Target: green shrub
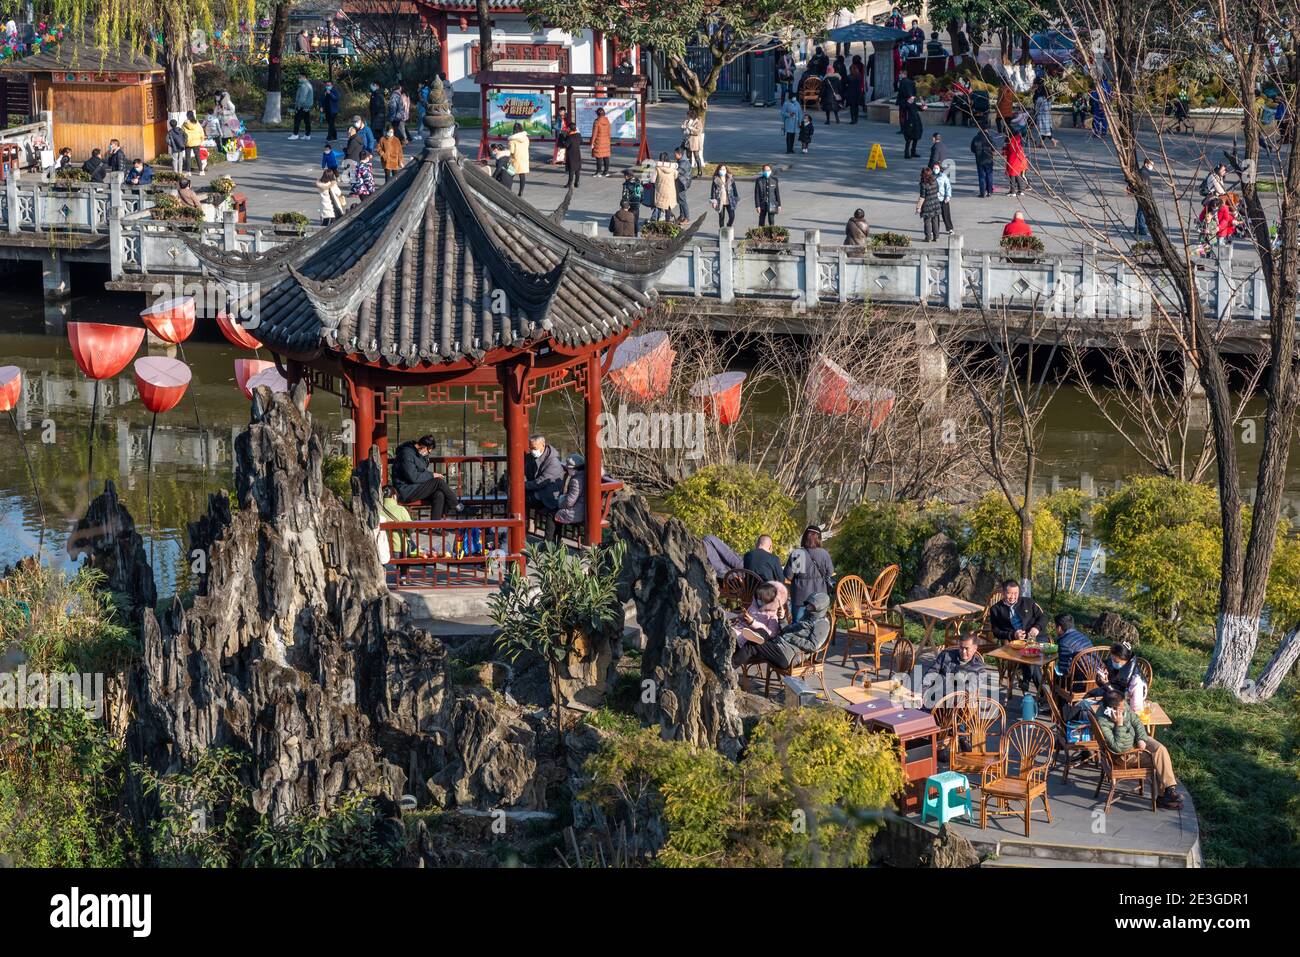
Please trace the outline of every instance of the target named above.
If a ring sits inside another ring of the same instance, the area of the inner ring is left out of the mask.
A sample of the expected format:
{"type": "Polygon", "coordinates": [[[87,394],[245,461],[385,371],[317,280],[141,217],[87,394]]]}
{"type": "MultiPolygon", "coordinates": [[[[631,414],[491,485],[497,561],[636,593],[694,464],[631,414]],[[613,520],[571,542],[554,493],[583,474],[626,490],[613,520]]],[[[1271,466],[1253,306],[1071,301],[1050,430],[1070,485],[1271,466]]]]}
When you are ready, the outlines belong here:
{"type": "Polygon", "coordinates": [[[640,236],[652,238],[674,238],[681,234],[681,228],[678,224],[664,220],[654,220],[643,223],[640,236]]]}
{"type": "Polygon", "coordinates": [[[739,465],[715,465],[703,468],[674,487],[665,500],[668,508],[695,536],[716,535],[740,553],[750,549],[760,534],[770,534],[778,549],[791,548],[797,541],[799,529],[793,516],[796,504],[772,478],[747,466],[739,465]]]}
{"type": "Polygon", "coordinates": [[[283,211],[272,214],[271,219],[272,224],[297,235],[302,235],[309,221],[306,215],[297,211],[283,211]]]}
{"type": "Polygon", "coordinates": [[[870,244],[873,248],[885,248],[889,249],[910,247],[911,242],[910,237],[904,234],[887,231],[872,233],[869,240],[870,244]]]}
{"type": "Polygon", "coordinates": [[[904,785],[896,748],[887,736],[858,734],[836,709],[816,708],[779,710],[758,722],[742,761],[733,764],[717,752],[663,739],[652,728],[608,736],[583,768],[591,781],[581,795],[639,836],[661,835],[663,840],[636,848],[658,865],[672,867],[778,866],[816,864],[865,866],[869,845],[885,805],[904,785]]]}
{"type": "Polygon", "coordinates": [[[755,243],[783,244],[787,243],[789,238],[789,231],[785,226],[771,225],[752,227],[746,230],[745,239],[755,243]]]}
{"type": "Polygon", "coordinates": [[[350,867],[392,867],[399,863],[404,842],[400,831],[388,832],[372,798],[359,792],[345,795],[337,806],[326,812],[314,808],[302,811],[278,823],[264,820],[252,830],[245,864],[255,867],[333,868],[350,867]]]}
{"type": "Polygon", "coordinates": [[[1095,531],[1107,550],[1107,575],[1136,606],[1174,622],[1186,616],[1205,617],[1215,613],[1222,544],[1217,493],[1211,486],[1162,477],[1139,477],[1104,499],[1095,510],[1095,531]]]}
{"type": "Polygon", "coordinates": [[[351,486],[351,477],[353,469],[353,463],[351,457],[347,455],[326,454],[322,463],[322,478],[326,487],[345,502],[350,502],[352,493],[351,486]]]}
{"type": "Polygon", "coordinates": [[[886,565],[898,563],[901,571],[894,592],[905,595],[916,584],[915,578],[924,542],[940,530],[952,537],[960,550],[964,542],[965,532],[958,512],[941,505],[922,506],[911,502],[868,501],[854,506],[828,544],[838,574],[855,574],[870,582],[886,565]]]}
{"type": "Polygon", "coordinates": [[[56,180],[60,182],[89,182],[91,178],[90,174],[85,170],[79,167],[73,166],[59,169],[55,175],[56,180]]]}
{"type": "MultiPolygon", "coordinates": [[[[971,560],[993,571],[1000,577],[1018,577],[1020,558],[1020,519],[999,490],[985,494],[967,514],[970,530],[968,553],[971,560]]],[[[1050,573],[1062,544],[1063,533],[1060,523],[1042,498],[1033,505],[1033,573],[1036,579],[1050,573]]]]}
{"type": "Polygon", "coordinates": [[[1030,235],[1010,236],[1002,236],[1000,244],[1005,251],[1012,252],[1042,253],[1045,247],[1041,239],[1030,235]]]}

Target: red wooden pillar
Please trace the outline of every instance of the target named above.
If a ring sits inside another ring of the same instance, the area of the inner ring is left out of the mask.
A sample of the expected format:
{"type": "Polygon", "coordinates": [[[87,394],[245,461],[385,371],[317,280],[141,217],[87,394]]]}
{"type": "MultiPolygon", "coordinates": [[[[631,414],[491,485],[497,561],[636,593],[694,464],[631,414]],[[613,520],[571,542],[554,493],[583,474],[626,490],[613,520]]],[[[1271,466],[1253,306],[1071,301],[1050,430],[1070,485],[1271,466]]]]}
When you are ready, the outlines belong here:
{"type": "Polygon", "coordinates": [[[603,476],[602,456],[599,439],[602,404],[601,383],[601,356],[599,350],[593,350],[586,360],[585,440],[587,485],[586,490],[586,544],[599,544],[602,537],[602,502],[601,487],[603,476]]]}
{"type": "Polygon", "coordinates": [[[444,11],[438,14],[436,22],[436,30],[438,35],[439,43],[440,71],[446,82],[450,84],[449,71],[448,34],[448,14],[444,11]]]}
{"type": "Polygon", "coordinates": [[[593,68],[592,72],[595,74],[603,74],[605,71],[605,58],[604,53],[605,37],[603,31],[597,30],[593,30],[592,36],[593,48],[593,68]]]}
{"type": "MultiPolygon", "coordinates": [[[[503,365],[499,367],[499,379],[502,391],[506,432],[507,484],[507,513],[511,518],[525,519],[526,513],[523,467],[528,448],[527,414],[523,401],[527,368],[521,363],[503,365]]],[[[517,527],[511,527],[509,534],[509,552],[513,555],[522,554],[525,542],[525,531],[522,523],[517,527]]]]}
{"type": "Polygon", "coordinates": [[[369,384],[364,372],[357,370],[351,389],[353,433],[353,452],[354,466],[361,463],[368,457],[371,447],[375,440],[375,420],[376,400],[374,390],[369,384]]]}
{"type": "Polygon", "coordinates": [[[386,484],[388,479],[387,390],[383,385],[374,390],[374,408],[372,430],[374,438],[374,443],[378,448],[382,482],[386,484]]]}

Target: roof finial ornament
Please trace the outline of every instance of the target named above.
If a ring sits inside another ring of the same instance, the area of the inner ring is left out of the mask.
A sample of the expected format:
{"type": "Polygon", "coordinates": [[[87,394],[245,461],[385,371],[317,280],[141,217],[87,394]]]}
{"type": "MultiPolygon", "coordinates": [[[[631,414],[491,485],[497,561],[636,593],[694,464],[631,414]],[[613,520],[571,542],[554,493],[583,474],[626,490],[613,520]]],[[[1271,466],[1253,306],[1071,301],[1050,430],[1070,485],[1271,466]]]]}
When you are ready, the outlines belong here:
{"type": "Polygon", "coordinates": [[[435,79],[430,88],[424,121],[426,129],[426,151],[443,151],[450,154],[455,152],[455,122],[441,77],[435,79]]]}

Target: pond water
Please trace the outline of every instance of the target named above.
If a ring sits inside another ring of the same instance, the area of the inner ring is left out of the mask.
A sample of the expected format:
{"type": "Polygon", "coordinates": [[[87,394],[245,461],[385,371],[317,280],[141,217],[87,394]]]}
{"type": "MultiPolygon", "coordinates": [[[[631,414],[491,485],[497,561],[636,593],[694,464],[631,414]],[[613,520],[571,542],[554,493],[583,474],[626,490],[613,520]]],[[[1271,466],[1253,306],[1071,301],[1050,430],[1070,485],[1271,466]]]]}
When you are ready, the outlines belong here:
{"type": "MultiPolygon", "coordinates": [[[[182,553],[186,523],[201,515],[210,492],[232,485],[233,439],[248,422],[249,406],[234,381],[233,361],[249,354],[228,344],[212,324],[203,322],[183,350],[194,376],[188,396],[175,409],[159,417],[152,456],[152,524],[146,503],[150,415],[136,396],[130,370],[101,384],[91,483],[88,472],[93,384],[78,371],[65,334],[55,317],[47,317],[40,298],[9,297],[0,313],[0,364],[16,364],[25,371],[24,394],[15,416],[22,444],[7,421],[0,424],[0,565],[36,551],[41,518],[22,447],[30,454],[46,515],[45,553],[47,560],[70,567],[65,539],[90,497],[112,478],[152,551],[161,596],[170,593],[187,575],[182,553]]],[[[1141,460],[1077,388],[1062,388],[1049,410],[1040,482],[1043,490],[1078,486],[1098,493],[1144,468],[1141,460]]],[[[505,444],[501,424],[460,408],[408,409],[391,440],[432,430],[446,454],[498,454],[505,444]]],[[[144,305],[140,295],[101,294],[73,300],[64,315],[71,320],[128,320],[144,305]]],[[[581,408],[561,397],[545,397],[533,426],[558,436],[578,433],[581,408]]],[[[341,407],[336,397],[318,392],[310,408],[334,453],[344,453],[341,407]]],[[[1289,517],[1295,517],[1300,499],[1300,456],[1293,455],[1287,488],[1289,517]]],[[[1242,445],[1243,467],[1254,473],[1258,446],[1242,445]]]]}

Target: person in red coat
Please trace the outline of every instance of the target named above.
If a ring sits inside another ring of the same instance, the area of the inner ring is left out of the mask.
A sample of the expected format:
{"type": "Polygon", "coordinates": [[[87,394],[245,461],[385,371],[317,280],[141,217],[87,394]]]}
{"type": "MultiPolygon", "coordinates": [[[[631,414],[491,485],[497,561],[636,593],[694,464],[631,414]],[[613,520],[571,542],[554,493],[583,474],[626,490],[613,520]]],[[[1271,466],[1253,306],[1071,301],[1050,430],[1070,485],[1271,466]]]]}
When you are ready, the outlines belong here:
{"type": "Polygon", "coordinates": [[[1024,219],[1024,215],[1022,211],[1017,210],[1014,214],[1013,219],[1005,225],[1003,232],[1003,237],[1016,236],[1032,236],[1033,233],[1031,225],[1024,219]]]}
{"type": "Polygon", "coordinates": [[[1028,162],[1021,138],[1018,133],[1011,133],[1008,137],[1002,152],[1006,160],[1007,173],[1010,181],[1009,194],[1017,196],[1022,195],[1026,185],[1024,177],[1028,167],[1028,162]]]}
{"type": "Polygon", "coordinates": [[[590,142],[591,155],[595,161],[595,176],[606,178],[609,174],[609,162],[611,151],[611,123],[605,112],[604,108],[598,108],[591,133],[590,142]]]}

